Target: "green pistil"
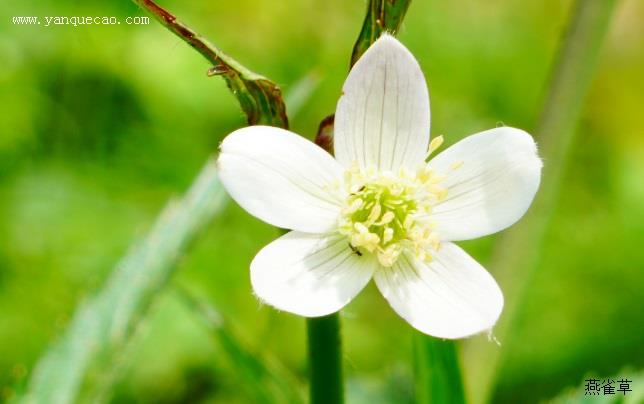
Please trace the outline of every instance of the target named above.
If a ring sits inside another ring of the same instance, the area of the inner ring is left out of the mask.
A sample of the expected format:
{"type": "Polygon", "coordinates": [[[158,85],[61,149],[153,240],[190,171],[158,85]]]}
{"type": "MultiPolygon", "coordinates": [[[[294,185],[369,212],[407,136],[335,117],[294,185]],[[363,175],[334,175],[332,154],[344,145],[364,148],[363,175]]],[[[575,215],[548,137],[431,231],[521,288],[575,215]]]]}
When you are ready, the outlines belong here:
{"type": "Polygon", "coordinates": [[[348,220],[351,224],[360,223],[366,227],[370,233],[377,235],[381,241],[377,245],[383,249],[397,243],[406,238],[405,222],[410,214],[416,211],[417,206],[415,200],[409,197],[406,189],[398,187],[394,191],[385,185],[379,184],[366,184],[357,192],[351,195],[348,200],[348,206],[361,202],[360,207],[348,216],[348,220]]]}

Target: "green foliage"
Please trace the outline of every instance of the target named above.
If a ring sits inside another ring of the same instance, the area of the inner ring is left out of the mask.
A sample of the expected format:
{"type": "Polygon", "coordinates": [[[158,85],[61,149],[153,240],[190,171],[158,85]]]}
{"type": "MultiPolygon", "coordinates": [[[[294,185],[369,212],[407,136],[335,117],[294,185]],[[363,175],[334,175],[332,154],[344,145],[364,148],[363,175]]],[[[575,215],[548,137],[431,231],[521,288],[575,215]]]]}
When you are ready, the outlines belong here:
{"type": "MultiPolygon", "coordinates": [[[[562,186],[561,180],[582,106],[594,76],[601,46],[605,38],[616,2],[615,0],[601,1],[578,0],[570,14],[570,21],[554,65],[543,108],[537,124],[536,138],[540,148],[540,156],[545,160],[541,185],[529,214],[516,226],[504,233],[496,248],[491,264],[491,269],[504,288],[505,298],[504,318],[495,326],[495,332],[500,340],[505,340],[512,321],[516,321],[516,314],[523,303],[523,294],[532,277],[531,271],[536,268],[545,234],[552,217],[553,207],[562,186]],[[516,277],[516,269],[522,267],[526,269],[520,277],[516,277]]],[[[475,402],[487,402],[492,393],[501,351],[493,345],[479,341],[475,349],[476,364],[474,368],[472,397],[475,402]]]]}
{"type": "Polygon", "coordinates": [[[442,403],[461,404],[465,403],[461,373],[456,350],[456,342],[448,340],[442,340],[414,332],[414,343],[416,386],[416,402],[420,404],[442,403]]]}
{"type": "Polygon", "coordinates": [[[295,404],[304,402],[303,397],[296,387],[301,384],[295,377],[267,352],[258,352],[250,347],[245,338],[241,336],[239,331],[234,330],[234,325],[210,304],[204,300],[196,298],[185,291],[180,291],[181,297],[194,312],[199,314],[200,318],[209,331],[215,342],[220,347],[221,351],[236,370],[237,383],[241,389],[245,390],[254,403],[286,403],[295,404]]]}
{"type": "Polygon", "coordinates": [[[221,210],[226,200],[225,193],[218,179],[215,162],[210,160],[183,200],[170,202],[147,237],[135,246],[116,267],[102,290],[95,296],[80,305],[67,330],[42,358],[34,371],[24,402],[29,403],[65,403],[96,400],[101,393],[93,389],[106,387],[102,383],[114,376],[114,369],[127,343],[152,302],[165,285],[177,262],[187,247],[216,213],[221,210]],[[86,384],[88,375],[95,380],[86,384]]]}
{"type": "MultiPolygon", "coordinates": [[[[96,401],[108,394],[125,347],[153,301],[163,289],[186,248],[221,209],[227,198],[217,176],[215,160],[211,160],[205,166],[184,198],[177,202],[170,202],[147,237],[128,254],[117,266],[102,290],[79,307],[66,332],[46,353],[36,366],[29,387],[22,400],[27,403],[68,403],[78,401],[96,401]]],[[[167,27],[216,64],[210,71],[223,75],[247,115],[249,124],[271,123],[287,127],[285,108],[279,88],[266,79],[253,73],[205,42],[172,15],[151,1],[142,1],[141,5],[147,7],[167,27]]],[[[236,344],[230,334],[223,331],[218,336],[229,353],[241,357],[244,353],[236,344]]],[[[257,374],[258,362],[246,355],[243,362],[257,374]]],[[[265,394],[263,402],[268,402],[269,394],[265,394]]]]}

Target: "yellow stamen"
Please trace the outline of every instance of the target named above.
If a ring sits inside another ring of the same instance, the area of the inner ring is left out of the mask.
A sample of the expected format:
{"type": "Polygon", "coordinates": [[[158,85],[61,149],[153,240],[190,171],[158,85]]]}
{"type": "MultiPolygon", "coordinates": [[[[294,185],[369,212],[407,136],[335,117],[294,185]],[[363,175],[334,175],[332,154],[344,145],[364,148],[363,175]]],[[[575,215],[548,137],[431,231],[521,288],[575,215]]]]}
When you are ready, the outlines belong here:
{"type": "Polygon", "coordinates": [[[430,141],[429,147],[425,158],[426,159],[436,150],[441,146],[444,140],[442,135],[440,135],[430,141]]]}
{"type": "Polygon", "coordinates": [[[464,161],[462,160],[458,161],[457,161],[451,164],[450,167],[451,170],[456,170],[461,167],[464,163],[464,161]]]}

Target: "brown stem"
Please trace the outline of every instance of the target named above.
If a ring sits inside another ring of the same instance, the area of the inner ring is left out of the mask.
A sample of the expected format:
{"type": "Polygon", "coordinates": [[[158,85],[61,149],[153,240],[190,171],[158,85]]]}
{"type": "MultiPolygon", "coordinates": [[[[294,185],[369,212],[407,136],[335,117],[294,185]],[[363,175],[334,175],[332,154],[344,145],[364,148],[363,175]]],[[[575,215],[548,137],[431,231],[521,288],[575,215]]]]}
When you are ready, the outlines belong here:
{"type": "Polygon", "coordinates": [[[201,54],[213,65],[207,72],[208,76],[221,75],[226,81],[228,86],[238,100],[247,117],[248,125],[264,124],[288,128],[288,122],[281,90],[276,84],[262,76],[251,71],[210,43],[186,25],[178,20],[174,15],[151,0],[132,0],[138,5],[153,15],[161,24],[180,38],[201,54]]]}

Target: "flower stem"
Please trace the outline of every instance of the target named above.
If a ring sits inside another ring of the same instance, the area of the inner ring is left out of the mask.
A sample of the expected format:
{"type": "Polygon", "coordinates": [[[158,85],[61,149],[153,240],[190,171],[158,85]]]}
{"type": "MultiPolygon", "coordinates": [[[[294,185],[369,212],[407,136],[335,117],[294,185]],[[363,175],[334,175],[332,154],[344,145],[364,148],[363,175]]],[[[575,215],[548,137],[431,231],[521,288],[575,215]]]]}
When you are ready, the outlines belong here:
{"type": "Polygon", "coordinates": [[[414,334],[414,343],[415,359],[414,363],[415,377],[416,402],[420,404],[439,403],[450,403],[457,404],[464,403],[463,385],[457,356],[456,345],[454,341],[439,339],[418,333],[414,334]]]}
{"type": "Polygon", "coordinates": [[[367,13],[361,31],[353,49],[351,60],[351,67],[355,64],[364,52],[379,38],[382,33],[387,32],[393,35],[397,34],[411,2],[411,0],[369,0],[367,7],[367,13]]]}
{"type": "MultiPolygon", "coordinates": [[[[365,51],[385,32],[395,36],[400,28],[412,0],[369,0],[367,6],[367,12],[361,30],[353,48],[350,63],[351,67],[355,64],[365,51]]],[[[317,135],[314,142],[331,154],[333,154],[333,136],[334,114],[330,114],[320,124],[317,135]]]]}
{"type": "Polygon", "coordinates": [[[340,326],[339,312],[327,316],[307,319],[308,351],[310,378],[310,404],[339,404],[344,403],[344,396],[340,326]]]}

